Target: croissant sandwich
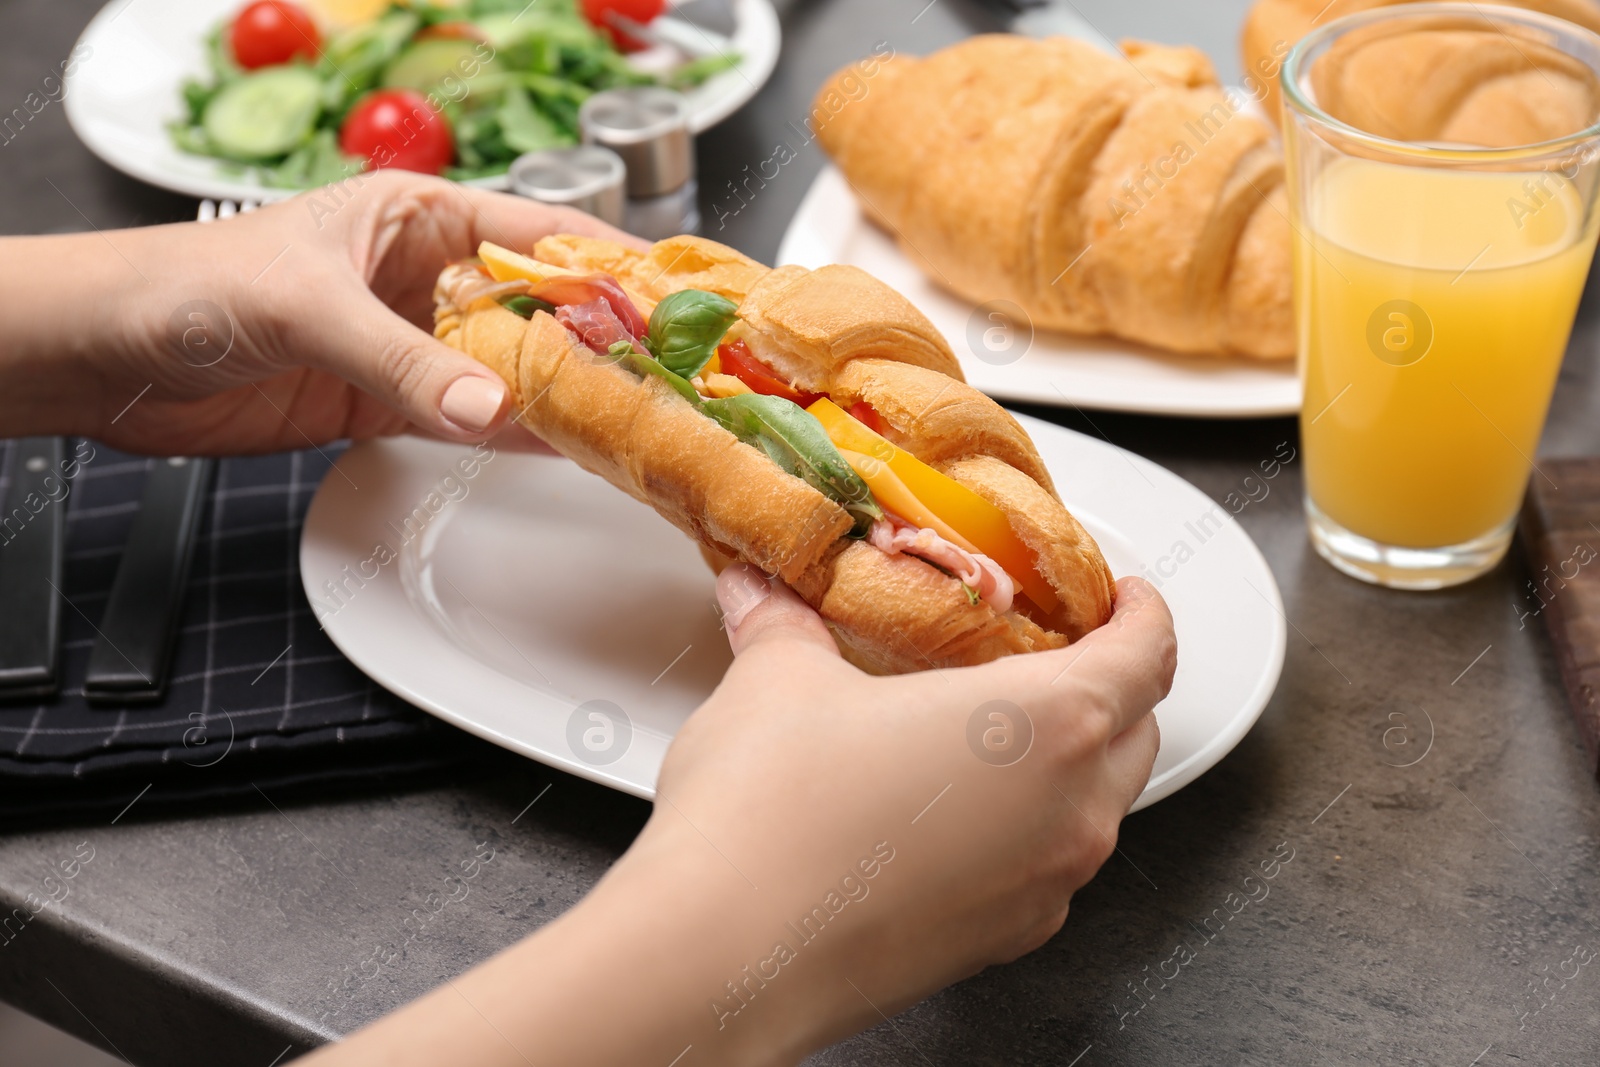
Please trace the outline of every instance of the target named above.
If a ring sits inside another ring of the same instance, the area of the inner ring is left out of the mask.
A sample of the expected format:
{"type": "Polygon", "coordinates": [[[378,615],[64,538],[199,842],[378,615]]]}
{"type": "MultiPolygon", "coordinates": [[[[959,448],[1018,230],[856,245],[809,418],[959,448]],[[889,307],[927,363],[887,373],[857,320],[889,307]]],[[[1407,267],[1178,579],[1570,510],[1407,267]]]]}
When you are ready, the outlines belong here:
{"type": "Polygon", "coordinates": [[[1083,334],[1109,334],[1176,351],[1276,359],[1294,354],[1288,212],[1281,157],[1271,127],[1247,112],[1242,94],[1222,91],[1209,62],[1198,50],[1125,42],[1126,56],[1111,56],[1079,40],[977,36],[923,58],[891,57],[878,66],[867,91],[844,101],[848,67],[821,88],[813,114],[819,137],[871,215],[894,232],[904,250],[935,282],[975,302],[1011,300],[1038,326],[1083,334]]]}
{"type": "Polygon", "coordinates": [[[530,257],[485,243],[478,259],[447,266],[436,287],[436,336],[494,369],[509,384],[521,423],[568,457],[654,508],[720,560],[742,560],[783,578],[823,616],[849,660],[877,674],[973,664],[1008,654],[1063,646],[1109,619],[1115,594],[1108,568],[1094,540],[1062,505],[1031,438],[1005,410],[966,384],[945,340],[903,297],[852,266],[770,269],[727,247],[689,236],[662,241],[643,253],[603,240],[559,235],[539,241],[530,257]]]}

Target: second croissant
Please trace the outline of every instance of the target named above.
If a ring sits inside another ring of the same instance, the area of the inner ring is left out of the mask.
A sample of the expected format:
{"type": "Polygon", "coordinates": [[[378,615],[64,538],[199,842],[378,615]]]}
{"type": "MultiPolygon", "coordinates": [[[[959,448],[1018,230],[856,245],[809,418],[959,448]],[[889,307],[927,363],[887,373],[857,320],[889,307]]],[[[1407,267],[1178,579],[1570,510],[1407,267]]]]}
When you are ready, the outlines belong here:
{"type": "Polygon", "coordinates": [[[1074,39],[977,36],[925,58],[892,57],[875,75],[867,94],[832,107],[848,68],[822,87],[814,114],[828,116],[816,131],[870,215],[893,231],[906,253],[941,285],[975,302],[1010,300],[1024,309],[1037,326],[1082,334],[1107,334],[1179,352],[1282,359],[1294,354],[1287,203],[1282,158],[1271,129],[1220,88],[1210,62],[1198,50],[1125,42],[1125,56],[1112,56],[1074,39]]]}

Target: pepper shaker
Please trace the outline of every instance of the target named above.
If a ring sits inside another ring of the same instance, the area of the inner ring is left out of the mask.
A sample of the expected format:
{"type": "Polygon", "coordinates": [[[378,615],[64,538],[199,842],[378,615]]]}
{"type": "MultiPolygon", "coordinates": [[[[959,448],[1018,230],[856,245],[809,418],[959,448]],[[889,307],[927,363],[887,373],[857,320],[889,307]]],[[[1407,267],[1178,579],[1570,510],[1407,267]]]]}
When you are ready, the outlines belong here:
{"type": "Polygon", "coordinates": [[[579,125],[584,144],[604,146],[621,156],[626,170],[627,201],[624,229],[647,239],[657,240],[678,234],[695,232],[700,228],[694,154],[687,102],[681,94],[658,87],[634,87],[598,92],[585,101],[579,112],[579,125]]]}
{"type": "Polygon", "coordinates": [[[625,227],[625,190],[626,170],[623,160],[615,152],[598,145],[581,145],[525,153],[512,162],[509,171],[513,192],[544,203],[570,206],[586,212],[613,226],[625,227]]]}

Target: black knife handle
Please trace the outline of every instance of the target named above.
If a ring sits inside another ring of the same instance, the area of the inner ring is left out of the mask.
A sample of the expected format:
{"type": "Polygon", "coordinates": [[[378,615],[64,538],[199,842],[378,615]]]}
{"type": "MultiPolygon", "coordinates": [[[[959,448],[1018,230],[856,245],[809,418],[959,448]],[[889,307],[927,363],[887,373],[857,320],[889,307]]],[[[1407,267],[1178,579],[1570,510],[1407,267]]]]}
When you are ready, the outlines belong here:
{"type": "Polygon", "coordinates": [[[168,663],[175,640],[190,565],[214,467],[211,459],[177,457],[156,462],[149,471],[141,504],[113,583],[90,659],[84,689],[85,698],[93,703],[155,702],[165,696],[168,663]]]}
{"type": "Polygon", "coordinates": [[[12,447],[9,484],[0,513],[0,699],[40,698],[50,696],[58,686],[60,588],[64,554],[66,497],[71,487],[66,472],[65,441],[57,436],[16,439],[12,447]]]}

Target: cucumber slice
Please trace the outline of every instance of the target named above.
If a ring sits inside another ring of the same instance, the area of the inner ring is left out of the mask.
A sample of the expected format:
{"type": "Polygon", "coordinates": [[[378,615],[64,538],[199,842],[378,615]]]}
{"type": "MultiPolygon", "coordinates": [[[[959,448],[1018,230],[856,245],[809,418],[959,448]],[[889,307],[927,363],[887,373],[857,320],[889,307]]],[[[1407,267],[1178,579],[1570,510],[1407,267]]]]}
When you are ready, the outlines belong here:
{"type": "Polygon", "coordinates": [[[224,86],[206,106],[201,120],[204,131],[218,155],[246,163],[279,157],[302,145],[310,137],[321,110],[322,83],[310,69],[297,66],[276,66],[247,75],[224,86]]]}
{"type": "Polygon", "coordinates": [[[485,53],[490,57],[494,54],[478,41],[450,38],[416,41],[399,54],[388,66],[383,74],[382,83],[385,87],[407,89],[427,94],[441,88],[448,78],[464,84],[486,71],[492,61],[483,58],[485,53]]]}

